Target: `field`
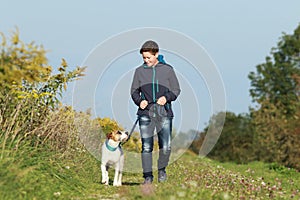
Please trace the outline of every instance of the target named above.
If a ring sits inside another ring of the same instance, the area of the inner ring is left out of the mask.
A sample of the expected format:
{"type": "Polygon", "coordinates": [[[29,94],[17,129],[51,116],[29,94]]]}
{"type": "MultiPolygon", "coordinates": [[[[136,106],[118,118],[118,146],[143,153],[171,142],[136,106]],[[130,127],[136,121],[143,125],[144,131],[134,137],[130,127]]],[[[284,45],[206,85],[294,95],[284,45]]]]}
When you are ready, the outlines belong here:
{"type": "MultiPolygon", "coordinates": [[[[268,164],[256,162],[245,165],[239,165],[232,163],[221,163],[205,158],[201,158],[194,154],[187,152],[169,166],[167,170],[168,176],[168,181],[164,183],[158,183],[156,173],[154,173],[155,177],[153,184],[144,186],[140,184],[143,181],[142,174],[124,173],[123,178],[123,185],[120,187],[106,186],[101,184],[100,162],[93,157],[84,149],[80,148],[74,149],[67,154],[52,154],[47,151],[47,147],[41,148],[34,148],[24,145],[15,152],[6,152],[8,156],[2,155],[0,162],[0,197],[5,200],[14,199],[171,199],[280,199],[300,199],[300,173],[294,170],[282,167],[276,164],[268,164]]],[[[110,171],[110,180],[113,180],[113,170],[110,171]]]]}

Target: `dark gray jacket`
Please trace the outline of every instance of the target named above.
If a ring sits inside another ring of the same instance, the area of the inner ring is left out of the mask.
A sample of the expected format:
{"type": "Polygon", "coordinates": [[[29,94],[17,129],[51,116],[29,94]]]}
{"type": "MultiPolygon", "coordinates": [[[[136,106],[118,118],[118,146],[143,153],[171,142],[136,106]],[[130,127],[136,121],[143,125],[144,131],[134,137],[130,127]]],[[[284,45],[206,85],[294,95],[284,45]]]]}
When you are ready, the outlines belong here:
{"type": "Polygon", "coordinates": [[[181,91],[178,80],[175,74],[173,67],[164,63],[160,62],[154,67],[149,67],[144,64],[136,69],[135,71],[131,88],[131,96],[134,102],[139,108],[137,112],[138,116],[144,115],[151,116],[155,115],[155,113],[162,116],[173,117],[173,113],[172,109],[171,102],[176,100],[181,91]],[[156,104],[157,99],[162,96],[166,96],[167,103],[163,107],[156,104]],[[148,100],[148,106],[144,110],[139,107],[142,100],[148,100]]]}

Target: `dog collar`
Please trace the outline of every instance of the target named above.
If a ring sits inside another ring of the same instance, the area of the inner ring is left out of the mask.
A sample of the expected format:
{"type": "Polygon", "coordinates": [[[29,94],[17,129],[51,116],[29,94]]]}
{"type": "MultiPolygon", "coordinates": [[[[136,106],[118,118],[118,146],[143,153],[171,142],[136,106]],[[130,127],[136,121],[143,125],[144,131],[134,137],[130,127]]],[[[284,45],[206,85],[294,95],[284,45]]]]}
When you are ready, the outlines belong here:
{"type": "Polygon", "coordinates": [[[107,139],[105,143],[107,148],[109,151],[115,151],[118,147],[119,146],[115,147],[111,147],[108,143],[108,141],[107,139]]]}

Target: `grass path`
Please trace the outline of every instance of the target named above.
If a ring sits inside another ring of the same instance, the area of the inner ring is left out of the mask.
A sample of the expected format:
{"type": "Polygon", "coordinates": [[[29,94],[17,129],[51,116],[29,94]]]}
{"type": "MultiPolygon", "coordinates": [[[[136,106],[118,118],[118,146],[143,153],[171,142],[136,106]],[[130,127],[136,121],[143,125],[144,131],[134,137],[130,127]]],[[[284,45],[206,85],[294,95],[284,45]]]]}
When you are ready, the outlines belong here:
{"type": "Polygon", "coordinates": [[[141,174],[124,173],[123,186],[119,188],[109,186],[99,185],[99,192],[95,195],[88,196],[92,199],[151,199],[155,200],[160,199],[164,200],[167,199],[189,199],[193,200],[198,199],[284,199],[300,199],[300,173],[286,168],[282,168],[278,171],[270,169],[270,165],[257,162],[246,165],[238,165],[231,163],[226,163],[222,164],[205,158],[200,158],[195,155],[190,154],[186,154],[168,167],[168,181],[164,183],[157,183],[157,175],[152,185],[143,186],[139,184],[143,181],[141,174]]]}

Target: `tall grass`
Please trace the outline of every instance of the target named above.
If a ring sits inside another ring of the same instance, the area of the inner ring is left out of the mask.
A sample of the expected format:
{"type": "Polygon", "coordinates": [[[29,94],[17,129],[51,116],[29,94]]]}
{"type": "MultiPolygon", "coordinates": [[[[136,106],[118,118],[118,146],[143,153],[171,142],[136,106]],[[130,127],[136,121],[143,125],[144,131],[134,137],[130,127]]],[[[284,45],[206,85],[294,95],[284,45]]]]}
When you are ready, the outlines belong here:
{"type": "Polygon", "coordinates": [[[0,172],[0,199],[50,199],[61,198],[66,199],[84,196],[87,189],[86,185],[96,184],[100,180],[99,165],[99,161],[86,151],[84,145],[80,142],[78,129],[77,128],[80,123],[86,123],[85,119],[89,119],[89,115],[85,113],[77,113],[69,107],[63,107],[53,112],[49,112],[49,115],[43,121],[28,132],[22,132],[22,123],[17,123],[13,120],[18,118],[21,110],[21,105],[19,112],[14,112],[11,116],[11,124],[7,123],[6,129],[1,129],[0,141],[1,147],[0,172]],[[75,118],[80,116],[80,120],[76,120],[77,126],[75,124],[75,118]]]}

